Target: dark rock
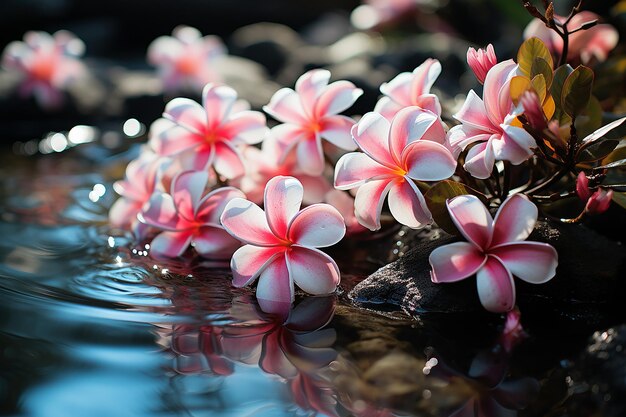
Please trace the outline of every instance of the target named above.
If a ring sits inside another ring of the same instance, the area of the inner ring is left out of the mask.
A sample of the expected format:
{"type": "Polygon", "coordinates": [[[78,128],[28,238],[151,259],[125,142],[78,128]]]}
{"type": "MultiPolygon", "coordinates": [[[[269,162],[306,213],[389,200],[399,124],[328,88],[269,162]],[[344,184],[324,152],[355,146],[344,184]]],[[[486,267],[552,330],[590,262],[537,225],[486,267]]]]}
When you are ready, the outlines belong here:
{"type": "MultiPolygon", "coordinates": [[[[544,285],[531,285],[516,278],[517,298],[522,308],[526,305],[559,311],[570,309],[581,316],[617,305],[623,290],[623,276],[626,264],[626,251],[622,245],[612,241],[583,225],[566,225],[541,220],[528,240],[551,243],[559,253],[559,264],[556,277],[544,285]]],[[[471,278],[454,284],[433,284],[430,279],[429,255],[436,247],[450,243],[459,239],[435,228],[415,232],[407,246],[411,247],[404,256],[375,272],[356,286],[350,293],[350,298],[357,303],[374,305],[377,309],[388,310],[392,307],[400,308],[412,315],[424,312],[468,312],[482,309],[477,296],[475,280],[471,278]]]]}
{"type": "Polygon", "coordinates": [[[609,417],[626,416],[626,403],[623,399],[626,394],[626,324],[603,331],[595,332],[585,350],[574,366],[568,379],[570,390],[574,393],[566,404],[570,416],[600,415],[609,417]]]}

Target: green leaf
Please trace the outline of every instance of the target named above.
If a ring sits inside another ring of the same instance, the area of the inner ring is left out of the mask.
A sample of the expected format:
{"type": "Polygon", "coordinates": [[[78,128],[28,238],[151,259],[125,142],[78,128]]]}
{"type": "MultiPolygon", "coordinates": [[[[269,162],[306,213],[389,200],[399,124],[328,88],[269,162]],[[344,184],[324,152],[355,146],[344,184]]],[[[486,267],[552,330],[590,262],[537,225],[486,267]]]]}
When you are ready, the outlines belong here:
{"type": "Polygon", "coordinates": [[[593,87],[594,74],[591,69],[581,65],[576,68],[566,79],[563,85],[561,96],[561,104],[564,112],[573,118],[577,116],[585,110],[591,97],[592,85],[593,87]]]}
{"type": "MultiPolygon", "coordinates": [[[[569,64],[565,64],[557,69],[554,73],[552,84],[550,88],[550,92],[555,101],[556,107],[557,105],[557,110],[555,115],[559,121],[568,122],[567,120],[561,120],[564,114],[562,110],[561,100],[562,98],[562,91],[563,85],[568,76],[573,72],[573,68],[569,64]]],[[[568,116],[565,117],[569,118],[568,116]]]]}
{"type": "Polygon", "coordinates": [[[538,75],[542,74],[546,82],[547,87],[550,88],[554,77],[552,67],[546,60],[540,57],[534,58],[531,68],[531,79],[538,75]]]}
{"type": "Polygon", "coordinates": [[[536,58],[541,58],[548,64],[550,69],[553,68],[553,60],[550,52],[544,43],[539,38],[533,37],[526,40],[520,47],[518,51],[517,60],[522,74],[529,78],[532,78],[532,67],[536,58]]]}
{"type": "Polygon", "coordinates": [[[457,196],[470,194],[478,196],[486,204],[486,197],[479,192],[459,182],[449,180],[445,180],[437,183],[428,190],[424,196],[428,207],[437,225],[450,234],[460,234],[449,215],[446,204],[446,201],[457,196]]]}
{"type": "Polygon", "coordinates": [[[577,163],[588,162],[593,162],[598,161],[603,159],[612,152],[616,148],[620,141],[607,139],[595,143],[581,151],[577,156],[577,163]]]}

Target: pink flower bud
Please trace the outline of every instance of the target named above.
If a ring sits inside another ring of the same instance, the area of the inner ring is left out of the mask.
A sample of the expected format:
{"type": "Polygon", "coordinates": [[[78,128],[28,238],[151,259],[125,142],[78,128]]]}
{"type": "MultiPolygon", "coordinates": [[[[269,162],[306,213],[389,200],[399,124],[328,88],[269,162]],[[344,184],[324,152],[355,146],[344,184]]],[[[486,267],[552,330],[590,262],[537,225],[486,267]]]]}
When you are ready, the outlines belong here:
{"type": "Polygon", "coordinates": [[[523,93],[520,98],[520,103],[524,110],[524,114],[528,122],[535,130],[542,131],[548,127],[538,95],[533,91],[528,90],[523,93]]]}
{"type": "Polygon", "coordinates": [[[474,48],[470,47],[467,52],[467,60],[468,64],[473,71],[476,77],[481,84],[484,83],[487,73],[493,66],[497,64],[497,58],[492,44],[490,44],[484,49],[475,50],[474,48]]]}
{"type": "Polygon", "coordinates": [[[590,190],[588,185],[589,181],[584,172],[581,171],[577,177],[576,186],[576,192],[580,199],[584,202],[588,201],[592,194],[590,190]]]}
{"type": "Polygon", "coordinates": [[[609,208],[613,195],[613,190],[608,190],[603,188],[599,188],[589,199],[586,204],[585,209],[585,213],[591,215],[604,213],[609,208]]]}

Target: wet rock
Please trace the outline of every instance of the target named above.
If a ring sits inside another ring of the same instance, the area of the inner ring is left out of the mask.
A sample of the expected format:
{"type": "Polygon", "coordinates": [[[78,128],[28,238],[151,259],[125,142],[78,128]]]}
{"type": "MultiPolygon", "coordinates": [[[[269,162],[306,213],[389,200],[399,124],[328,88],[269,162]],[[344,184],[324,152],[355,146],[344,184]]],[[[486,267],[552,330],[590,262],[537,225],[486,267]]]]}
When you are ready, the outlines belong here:
{"type": "MultiPolygon", "coordinates": [[[[622,245],[612,241],[583,225],[565,225],[540,221],[529,240],[551,243],[559,253],[559,264],[556,277],[544,285],[532,285],[516,279],[518,303],[522,306],[526,305],[559,311],[571,309],[584,316],[619,304],[624,285],[621,278],[626,268],[626,251],[622,245]]],[[[422,312],[468,312],[482,309],[477,296],[475,280],[471,278],[454,284],[433,284],[430,279],[429,254],[437,247],[459,239],[447,234],[438,228],[417,232],[406,245],[411,247],[402,258],[378,270],[356,286],[350,293],[350,298],[357,303],[375,305],[380,309],[389,309],[389,305],[397,306],[411,314],[418,314],[422,312]]]]}
{"type": "Polygon", "coordinates": [[[626,403],[622,400],[626,394],[626,324],[603,331],[595,332],[568,379],[570,389],[573,394],[566,404],[571,416],[598,415],[609,417],[626,416],[626,403]]]}

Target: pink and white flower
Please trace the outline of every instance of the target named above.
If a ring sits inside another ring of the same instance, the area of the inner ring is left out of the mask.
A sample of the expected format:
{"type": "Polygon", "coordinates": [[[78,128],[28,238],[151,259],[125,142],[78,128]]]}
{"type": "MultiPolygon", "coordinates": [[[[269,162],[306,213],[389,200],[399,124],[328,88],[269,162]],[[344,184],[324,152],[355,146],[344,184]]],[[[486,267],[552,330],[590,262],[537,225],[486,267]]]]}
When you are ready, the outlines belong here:
{"type": "Polygon", "coordinates": [[[242,192],[232,187],[222,187],[206,194],[206,187],[209,177],[207,172],[185,171],[173,179],[171,186],[170,193],[155,192],[150,199],[148,207],[139,215],[139,220],[146,224],[163,231],[152,240],[150,249],[151,253],[159,256],[176,257],[181,256],[190,245],[194,247],[197,253],[204,257],[215,259],[227,259],[240,246],[240,242],[229,235],[220,224],[219,219],[225,207],[232,199],[245,197],[242,192]]]}
{"type": "Polygon", "coordinates": [[[430,92],[432,86],[442,71],[442,67],[439,61],[435,59],[429,58],[411,72],[403,72],[387,83],[381,85],[380,90],[384,95],[376,104],[374,111],[380,113],[389,120],[391,121],[398,111],[405,107],[414,106],[429,110],[439,116],[441,115],[441,106],[438,97],[430,92]]]}
{"type": "Polygon", "coordinates": [[[245,147],[242,152],[246,167],[246,174],[237,181],[231,184],[242,190],[250,201],[260,205],[263,201],[265,184],[272,178],[278,176],[293,176],[303,184],[304,189],[303,204],[307,205],[324,202],[324,197],[328,191],[334,189],[325,175],[306,175],[299,167],[295,154],[291,153],[281,162],[278,144],[274,137],[269,136],[263,141],[261,150],[252,146],[245,147]]]}
{"type": "Polygon", "coordinates": [[[510,81],[513,76],[517,75],[518,67],[512,60],[508,60],[491,67],[485,79],[482,99],[471,89],[465,102],[460,110],[454,116],[461,124],[452,128],[448,133],[448,140],[453,147],[463,150],[470,144],[476,144],[468,151],[464,167],[472,176],[482,179],[488,178],[491,174],[496,160],[506,160],[517,166],[527,160],[533,153],[533,149],[536,145],[534,138],[523,128],[513,125],[514,121],[519,114],[514,105],[510,96],[510,81]]]}
{"type": "Polygon", "coordinates": [[[478,50],[470,47],[467,52],[467,62],[478,80],[482,84],[484,84],[487,73],[491,68],[497,64],[497,58],[492,44],[490,44],[484,49],[479,48],[478,50]]]}
{"type": "Polygon", "coordinates": [[[232,256],[231,263],[234,287],[247,286],[259,278],[256,294],[262,309],[267,312],[280,313],[288,311],[294,298],[294,283],[309,294],[326,294],[334,291],[340,280],[339,270],[333,259],[317,248],[331,246],[343,239],[346,228],[343,219],[337,210],[328,204],[315,204],[300,210],[304,191],[301,183],[293,177],[276,177],[269,181],[265,189],[264,205],[265,211],[255,204],[242,198],[233,199],[226,207],[221,217],[222,226],[234,237],[247,243],[232,256]]]}
{"type": "Polygon", "coordinates": [[[149,228],[137,219],[137,215],[143,211],[158,184],[162,169],[169,163],[161,158],[149,151],[145,151],[136,159],[130,162],[126,168],[126,174],[124,179],[114,183],[113,188],[121,196],[111,207],[109,213],[109,221],[112,227],[123,229],[132,230],[136,238],[140,240],[144,239],[149,228]]]}
{"type": "Polygon", "coordinates": [[[538,208],[524,195],[515,194],[506,199],[499,209],[494,220],[480,199],[471,195],[464,195],[453,198],[446,203],[451,217],[460,232],[469,242],[457,242],[436,248],[431,254],[429,260],[432,269],[431,276],[433,283],[446,283],[459,281],[476,274],[478,294],[482,305],[491,312],[502,312],[509,311],[515,306],[515,286],[512,275],[532,284],[545,283],[555,276],[558,259],[557,252],[550,244],[524,241],[531,234],[537,219],[538,208]]]}
{"type": "MultiPolygon", "coordinates": [[[[587,64],[594,59],[601,62],[606,60],[608,55],[617,45],[619,39],[619,35],[616,29],[612,26],[608,24],[598,24],[588,29],[575,32],[569,36],[569,41],[567,61],[571,62],[578,59],[584,64],[587,64]]],[[[533,19],[524,30],[524,38],[537,37],[543,41],[553,54],[561,54],[563,47],[563,40],[556,32],[546,26],[543,22],[538,19],[533,19]]],[[[590,11],[581,11],[572,18],[570,22],[566,25],[569,32],[577,29],[585,23],[600,19],[600,16],[590,11]]],[[[565,22],[567,19],[561,16],[555,15],[555,20],[565,22]]]]}
{"type": "Polygon", "coordinates": [[[214,69],[216,61],[226,55],[226,49],[221,40],[216,36],[203,36],[196,28],[185,26],[178,26],[173,31],[172,36],[161,36],[154,40],[148,48],[148,61],[157,67],[165,90],[171,94],[182,90],[193,91],[199,91],[206,83],[220,81],[221,77],[214,69]]]}
{"type": "Polygon", "coordinates": [[[438,117],[431,112],[415,107],[408,107],[398,112],[391,123],[380,114],[372,112],[366,114],[352,130],[352,134],[362,152],[355,152],[344,155],[337,163],[335,171],[335,188],[345,190],[358,187],[354,204],[355,214],[360,224],[371,230],[381,229],[380,217],[383,204],[387,195],[391,213],[398,222],[412,228],[417,228],[432,221],[432,217],[424,198],[414,181],[440,181],[453,175],[457,164],[456,159],[444,145],[445,133],[431,128],[439,124],[438,117]]]}
{"type": "Polygon", "coordinates": [[[282,88],[275,93],[264,110],[283,124],[273,127],[270,134],[275,137],[280,147],[280,161],[284,160],[290,152],[295,151],[298,164],[303,173],[310,175],[321,175],[325,166],[322,138],[343,150],[354,150],[356,147],[350,135],[350,130],[355,122],[350,118],[339,114],[350,107],[364,92],[360,89],[355,87],[353,83],[343,80],[328,84],[331,75],[328,70],[316,69],[303,74],[296,82],[295,91],[289,88],[282,88]]]}
{"type": "Polygon", "coordinates": [[[237,94],[233,88],[221,85],[207,84],[202,91],[203,106],[188,98],[175,98],[166,105],[164,116],[165,120],[159,122],[150,143],[155,152],[164,156],[174,156],[181,161],[181,165],[187,170],[205,171],[211,167],[220,175],[228,179],[239,177],[246,172],[237,146],[260,143],[267,133],[266,118],[261,112],[238,109],[242,106],[237,100],[237,94]]]}
{"type": "Polygon", "coordinates": [[[24,42],[14,41],[5,48],[2,58],[2,66],[10,71],[19,73],[21,77],[21,85],[18,93],[23,97],[33,96],[42,107],[50,109],[59,107],[63,102],[63,90],[73,81],[86,75],[86,67],[78,58],[83,55],[85,47],[82,41],[67,31],[59,31],[52,35],[45,32],[29,31],[24,36],[24,42]]]}

